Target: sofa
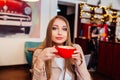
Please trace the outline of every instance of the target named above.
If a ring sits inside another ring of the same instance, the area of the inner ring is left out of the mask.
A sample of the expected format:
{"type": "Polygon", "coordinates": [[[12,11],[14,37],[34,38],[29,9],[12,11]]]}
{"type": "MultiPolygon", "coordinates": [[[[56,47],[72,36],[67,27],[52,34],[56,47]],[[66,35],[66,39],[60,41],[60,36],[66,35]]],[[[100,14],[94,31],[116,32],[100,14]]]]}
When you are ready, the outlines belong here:
{"type": "Polygon", "coordinates": [[[32,66],[32,58],[34,50],[43,42],[36,42],[32,41],[34,42],[30,41],[26,41],[24,45],[24,49],[25,55],[27,62],[30,67],[32,66]]]}

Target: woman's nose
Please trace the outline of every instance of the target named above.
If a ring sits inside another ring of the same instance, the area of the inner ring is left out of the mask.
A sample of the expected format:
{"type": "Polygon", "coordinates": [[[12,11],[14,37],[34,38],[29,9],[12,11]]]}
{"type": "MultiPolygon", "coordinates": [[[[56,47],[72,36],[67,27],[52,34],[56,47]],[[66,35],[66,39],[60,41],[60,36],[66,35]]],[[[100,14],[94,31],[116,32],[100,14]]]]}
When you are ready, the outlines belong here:
{"type": "Polygon", "coordinates": [[[62,34],[62,30],[59,29],[58,32],[58,34],[62,34]]]}

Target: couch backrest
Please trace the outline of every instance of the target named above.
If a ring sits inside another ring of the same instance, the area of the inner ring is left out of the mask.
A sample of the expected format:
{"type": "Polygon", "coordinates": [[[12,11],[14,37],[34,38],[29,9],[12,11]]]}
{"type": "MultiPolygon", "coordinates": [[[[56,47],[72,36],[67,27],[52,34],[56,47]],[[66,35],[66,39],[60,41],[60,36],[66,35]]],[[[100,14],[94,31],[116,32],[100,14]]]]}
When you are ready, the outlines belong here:
{"type": "Polygon", "coordinates": [[[29,66],[32,66],[32,60],[33,52],[29,51],[28,52],[28,48],[36,48],[43,42],[38,42],[26,41],[24,46],[24,50],[26,58],[27,61],[29,66]]]}

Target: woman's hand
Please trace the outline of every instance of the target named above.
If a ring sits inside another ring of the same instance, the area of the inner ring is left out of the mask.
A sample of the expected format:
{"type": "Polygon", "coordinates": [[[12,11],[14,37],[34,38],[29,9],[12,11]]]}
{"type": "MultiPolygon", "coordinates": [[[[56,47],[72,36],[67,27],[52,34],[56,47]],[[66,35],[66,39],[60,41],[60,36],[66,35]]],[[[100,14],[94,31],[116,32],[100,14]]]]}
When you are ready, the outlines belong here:
{"type": "Polygon", "coordinates": [[[36,65],[36,69],[37,67],[40,71],[41,68],[42,70],[45,64],[43,63],[47,60],[52,59],[56,56],[58,56],[54,53],[58,52],[55,47],[48,47],[50,48],[46,48],[42,50],[39,49],[34,52],[39,54],[38,55],[34,62],[34,64],[36,65]]]}
{"type": "Polygon", "coordinates": [[[76,50],[75,49],[73,56],[72,54],[72,58],[73,58],[76,65],[81,65],[83,61],[82,53],[81,50],[80,51],[77,47],[76,50]]]}
{"type": "Polygon", "coordinates": [[[48,47],[50,48],[46,48],[42,50],[38,57],[40,59],[43,61],[45,61],[53,58],[57,55],[54,53],[58,52],[55,47],[48,47]]]}

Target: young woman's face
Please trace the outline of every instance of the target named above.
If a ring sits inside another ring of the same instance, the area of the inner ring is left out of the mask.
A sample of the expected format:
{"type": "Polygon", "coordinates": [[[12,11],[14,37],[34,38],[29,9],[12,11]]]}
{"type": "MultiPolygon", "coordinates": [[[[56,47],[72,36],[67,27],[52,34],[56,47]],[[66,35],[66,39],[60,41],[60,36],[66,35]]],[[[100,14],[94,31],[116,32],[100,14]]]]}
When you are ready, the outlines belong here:
{"type": "Polygon", "coordinates": [[[55,44],[60,45],[64,45],[62,44],[66,41],[67,37],[67,27],[66,23],[62,20],[58,18],[57,18],[53,24],[52,29],[52,40],[55,44]]]}

